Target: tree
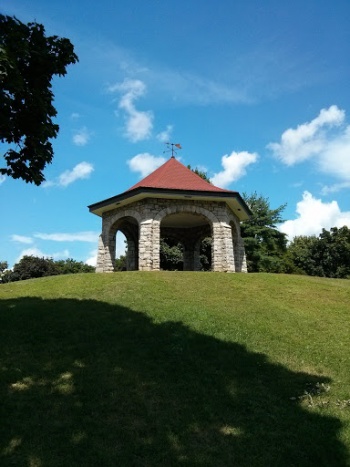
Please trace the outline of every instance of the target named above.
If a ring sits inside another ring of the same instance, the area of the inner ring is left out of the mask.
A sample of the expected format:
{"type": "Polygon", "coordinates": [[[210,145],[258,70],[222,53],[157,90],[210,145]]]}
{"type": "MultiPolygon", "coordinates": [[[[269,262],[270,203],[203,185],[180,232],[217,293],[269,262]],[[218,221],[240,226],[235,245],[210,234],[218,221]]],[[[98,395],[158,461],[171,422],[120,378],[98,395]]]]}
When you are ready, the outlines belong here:
{"type": "Polygon", "coordinates": [[[200,171],[197,167],[194,169],[192,169],[191,165],[187,165],[187,169],[188,167],[193,172],[209,183],[211,184],[211,181],[207,174],[208,173],[201,170],[200,171]]]}
{"type": "Polygon", "coordinates": [[[115,259],[115,271],[125,271],[126,269],[126,254],[122,255],[118,258],[115,259]]]}
{"type": "Polygon", "coordinates": [[[2,274],[8,267],[8,262],[6,261],[0,261],[0,274],[2,274]]]}
{"type": "Polygon", "coordinates": [[[69,259],[55,261],[55,264],[57,268],[58,272],[58,274],[72,274],[83,273],[94,272],[95,268],[83,262],[79,262],[71,258],[67,258],[69,259]]]}
{"type": "Polygon", "coordinates": [[[312,237],[303,236],[295,237],[288,249],[289,254],[298,269],[309,275],[325,277],[342,278],[350,277],[350,230],[346,225],[340,228],[334,227],[329,230],[323,229],[319,237],[312,236],[312,237]]]}
{"type": "Polygon", "coordinates": [[[317,271],[318,267],[314,257],[314,253],[317,248],[317,244],[318,240],[316,236],[296,236],[289,245],[287,255],[291,260],[295,268],[293,272],[302,274],[313,275],[318,275],[317,271]]]}
{"type": "Polygon", "coordinates": [[[55,263],[52,258],[42,258],[31,256],[24,256],[19,262],[14,265],[13,272],[13,276],[12,281],[17,280],[23,280],[42,277],[50,276],[59,274],[59,268],[55,263]]]}
{"type": "Polygon", "coordinates": [[[160,265],[161,269],[168,270],[183,270],[183,247],[181,243],[176,243],[173,239],[169,238],[161,238],[160,243],[160,265]]]}
{"type": "Polygon", "coordinates": [[[242,222],[241,228],[241,232],[244,242],[247,260],[248,272],[283,272],[283,260],[287,247],[287,240],[286,235],[277,229],[277,225],[283,221],[281,215],[287,204],[282,205],[276,209],[271,209],[269,199],[259,195],[255,192],[250,195],[243,193],[243,197],[252,212],[252,217],[248,220],[242,222]]]}
{"type": "Polygon", "coordinates": [[[94,272],[95,268],[84,263],[76,261],[70,258],[65,260],[54,261],[52,258],[42,258],[31,256],[24,256],[19,262],[15,264],[12,271],[7,271],[3,274],[2,279],[3,282],[11,282],[29,279],[33,278],[37,278],[55,275],[85,273],[94,272]]]}
{"type": "Polygon", "coordinates": [[[4,282],[3,277],[6,276],[6,272],[5,272],[8,267],[8,265],[7,261],[0,261],[0,282],[4,282]]]}
{"type": "Polygon", "coordinates": [[[60,38],[56,36],[45,36],[44,26],[35,22],[26,24],[14,18],[0,14],[0,141],[9,147],[3,156],[7,167],[0,169],[0,174],[6,175],[16,179],[20,178],[27,182],[39,185],[45,180],[43,173],[45,166],[51,162],[53,157],[53,148],[49,140],[57,137],[59,126],[51,120],[58,113],[52,103],[54,98],[51,81],[55,75],[62,76],[66,74],[66,67],[70,64],[76,63],[78,58],[70,41],[66,38],[60,38]]]}

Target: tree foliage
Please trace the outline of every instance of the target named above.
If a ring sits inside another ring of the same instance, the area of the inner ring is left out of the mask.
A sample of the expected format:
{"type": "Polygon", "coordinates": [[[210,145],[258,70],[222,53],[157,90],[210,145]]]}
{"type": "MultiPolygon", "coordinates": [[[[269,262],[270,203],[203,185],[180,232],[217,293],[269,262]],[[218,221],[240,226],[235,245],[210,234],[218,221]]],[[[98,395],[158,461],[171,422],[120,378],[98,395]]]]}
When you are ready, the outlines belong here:
{"type": "Polygon", "coordinates": [[[248,272],[282,272],[283,268],[283,260],[287,247],[287,242],[286,235],[277,229],[277,225],[283,221],[282,217],[282,213],[286,206],[286,203],[275,209],[271,209],[269,199],[255,193],[248,195],[244,192],[243,197],[252,212],[252,217],[241,224],[241,232],[244,242],[246,252],[248,272]]]}
{"type": "Polygon", "coordinates": [[[350,230],[346,225],[340,228],[334,227],[329,230],[323,229],[318,237],[312,236],[311,237],[303,236],[295,237],[289,247],[289,254],[297,268],[304,273],[314,276],[341,278],[350,277],[350,230]]]}
{"type": "Polygon", "coordinates": [[[0,141],[9,147],[4,155],[6,167],[0,169],[0,174],[6,175],[39,185],[45,180],[43,173],[45,166],[51,162],[53,157],[53,148],[49,140],[56,137],[60,128],[52,119],[58,113],[53,105],[52,78],[56,75],[62,76],[66,74],[66,67],[78,60],[71,42],[66,38],[60,38],[56,36],[46,36],[44,26],[35,22],[27,24],[23,23],[16,18],[0,15],[0,141]]]}
{"type": "Polygon", "coordinates": [[[122,255],[118,258],[115,259],[115,271],[125,271],[126,269],[126,254],[122,255]]]}
{"type": "Polygon", "coordinates": [[[211,181],[209,177],[208,176],[207,172],[201,170],[196,167],[195,169],[192,169],[191,165],[187,165],[187,169],[188,167],[193,172],[209,183],[211,184],[211,181]]]}
{"type": "Polygon", "coordinates": [[[166,270],[183,270],[183,248],[181,243],[174,242],[172,238],[161,238],[160,243],[160,265],[161,269],[166,270]]]}
{"type": "Polygon", "coordinates": [[[4,272],[8,267],[8,262],[6,261],[0,261],[0,274],[4,272]]]}

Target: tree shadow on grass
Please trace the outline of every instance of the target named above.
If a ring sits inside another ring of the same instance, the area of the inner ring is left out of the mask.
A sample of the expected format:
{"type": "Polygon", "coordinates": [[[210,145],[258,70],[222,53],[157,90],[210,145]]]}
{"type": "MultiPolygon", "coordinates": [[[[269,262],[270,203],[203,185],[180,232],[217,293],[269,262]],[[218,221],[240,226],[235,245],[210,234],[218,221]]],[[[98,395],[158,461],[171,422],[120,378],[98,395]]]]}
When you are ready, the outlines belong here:
{"type": "Polygon", "coordinates": [[[0,301],[0,324],[0,465],[21,467],[67,466],[282,466],[347,465],[347,451],[337,438],[342,424],[338,419],[305,410],[290,397],[302,394],[308,384],[327,382],[324,378],[291,371],[268,361],[264,355],[250,352],[242,345],[224,342],[196,332],[177,322],[155,323],[142,313],[97,301],[84,300],[24,298],[0,301]]]}

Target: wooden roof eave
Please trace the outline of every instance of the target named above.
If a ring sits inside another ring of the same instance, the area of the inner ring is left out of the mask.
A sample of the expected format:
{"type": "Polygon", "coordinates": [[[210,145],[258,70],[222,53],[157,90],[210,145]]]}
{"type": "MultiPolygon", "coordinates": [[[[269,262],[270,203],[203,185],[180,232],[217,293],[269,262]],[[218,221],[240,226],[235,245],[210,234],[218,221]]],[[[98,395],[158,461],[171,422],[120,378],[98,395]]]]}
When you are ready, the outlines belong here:
{"type": "Polygon", "coordinates": [[[137,188],[124,192],[120,194],[93,204],[87,206],[90,212],[102,217],[103,213],[116,208],[122,207],[145,198],[156,197],[164,199],[187,199],[225,202],[238,218],[242,221],[250,218],[252,213],[246,203],[238,192],[230,191],[211,191],[189,190],[162,188],[142,187],[137,188]]]}

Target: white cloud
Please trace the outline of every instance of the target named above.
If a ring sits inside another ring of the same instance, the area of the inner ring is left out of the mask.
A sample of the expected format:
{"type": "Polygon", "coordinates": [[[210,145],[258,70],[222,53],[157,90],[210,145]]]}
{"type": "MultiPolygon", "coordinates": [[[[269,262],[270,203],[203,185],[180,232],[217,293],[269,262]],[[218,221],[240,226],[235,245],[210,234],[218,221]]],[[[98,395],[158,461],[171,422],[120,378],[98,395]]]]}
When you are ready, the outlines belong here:
{"type": "Polygon", "coordinates": [[[350,211],[346,212],[341,211],[337,202],[333,201],[327,203],[313,197],[311,193],[304,191],[302,200],[297,203],[296,210],[298,217],[293,220],[289,220],[283,223],[279,226],[279,230],[287,234],[290,241],[296,236],[304,235],[308,236],[320,234],[323,228],[328,230],[332,227],[341,227],[345,225],[350,226],[350,211]]]}
{"type": "Polygon", "coordinates": [[[80,118],[80,114],[76,112],[73,112],[70,116],[71,119],[74,120],[78,120],[80,118]]]}
{"type": "Polygon", "coordinates": [[[6,178],[4,175],[0,175],[0,185],[5,182],[6,178]]]}
{"type": "Polygon", "coordinates": [[[326,194],[338,191],[349,187],[350,183],[350,126],[344,126],[345,112],[334,105],[327,109],[322,109],[318,117],[308,123],[302,124],[295,129],[289,129],[284,132],[281,138],[281,143],[270,143],[268,146],[283,163],[290,166],[304,161],[313,157],[319,171],[337,178],[340,182],[323,188],[322,193],[326,194]]]}
{"type": "Polygon", "coordinates": [[[97,232],[89,231],[83,231],[85,232],[69,233],[54,233],[50,234],[42,233],[38,233],[34,234],[34,237],[39,239],[46,240],[61,242],[76,242],[74,241],[82,242],[86,242],[97,243],[99,234],[97,232]]]}
{"type": "Polygon", "coordinates": [[[230,155],[224,155],[221,160],[222,166],[224,170],[220,172],[215,174],[211,179],[212,183],[215,185],[223,188],[228,186],[231,183],[237,180],[246,174],[246,168],[251,164],[256,162],[258,158],[257,153],[251,153],[244,151],[236,153],[238,152],[233,151],[230,155]]]}
{"type": "Polygon", "coordinates": [[[19,243],[30,244],[34,243],[33,242],[33,239],[30,237],[14,234],[11,236],[11,240],[19,243]]]}
{"type": "Polygon", "coordinates": [[[56,260],[61,259],[66,259],[70,257],[70,255],[69,250],[66,249],[60,252],[51,253],[51,254],[46,253],[42,252],[39,248],[34,247],[26,249],[22,251],[19,256],[15,262],[19,262],[24,256],[33,256],[41,258],[52,258],[56,260]]]}
{"type": "Polygon", "coordinates": [[[94,169],[92,164],[85,162],[81,162],[74,167],[71,171],[68,170],[62,173],[59,177],[59,186],[67,186],[77,180],[82,179],[86,179],[90,176],[94,169]]]}
{"type": "Polygon", "coordinates": [[[125,79],[123,83],[119,83],[109,86],[108,90],[111,92],[121,92],[122,96],[119,102],[119,107],[126,112],[126,120],[125,135],[130,141],[135,142],[147,139],[151,136],[153,125],[153,113],[150,111],[140,111],[136,109],[134,102],[146,92],[146,85],[140,80],[125,79]]]}
{"type": "Polygon", "coordinates": [[[166,129],[163,131],[157,134],[156,137],[159,141],[164,143],[169,142],[173,129],[173,125],[167,125],[166,129]]]}
{"type": "Polygon", "coordinates": [[[329,141],[320,155],[319,160],[319,166],[321,171],[328,174],[331,174],[337,178],[345,181],[350,182],[350,126],[347,126],[343,131],[330,141],[329,141]]]}
{"type": "Polygon", "coordinates": [[[77,131],[73,136],[73,143],[78,146],[85,146],[89,141],[91,137],[91,133],[88,131],[86,127],[83,127],[77,131]]]}
{"type": "Polygon", "coordinates": [[[43,187],[58,186],[65,187],[69,185],[77,180],[82,179],[87,179],[91,174],[94,170],[93,164],[86,162],[81,162],[75,166],[72,170],[67,170],[60,175],[56,181],[47,181],[42,184],[43,187]]]}
{"type": "Polygon", "coordinates": [[[140,153],[135,156],[131,159],[127,161],[127,165],[128,164],[131,171],[135,172],[139,172],[142,177],[146,176],[167,161],[164,157],[159,157],[152,155],[148,153],[140,153]]]}

